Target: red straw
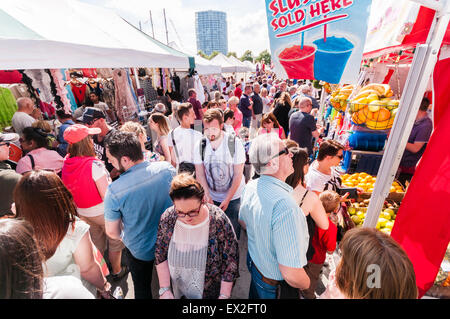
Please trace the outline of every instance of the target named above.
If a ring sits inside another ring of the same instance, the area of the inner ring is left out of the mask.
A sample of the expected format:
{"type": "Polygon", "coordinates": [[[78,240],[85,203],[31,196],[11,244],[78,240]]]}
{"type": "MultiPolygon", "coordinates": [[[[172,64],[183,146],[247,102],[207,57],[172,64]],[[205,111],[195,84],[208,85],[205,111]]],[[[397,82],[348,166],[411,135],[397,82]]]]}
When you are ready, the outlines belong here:
{"type": "MultiPolygon", "coordinates": [[[[326,42],[327,27],[327,24],[325,24],[324,27],[324,42],[326,42]]],[[[325,15],[324,18],[327,18],[327,15],[325,15]]]]}

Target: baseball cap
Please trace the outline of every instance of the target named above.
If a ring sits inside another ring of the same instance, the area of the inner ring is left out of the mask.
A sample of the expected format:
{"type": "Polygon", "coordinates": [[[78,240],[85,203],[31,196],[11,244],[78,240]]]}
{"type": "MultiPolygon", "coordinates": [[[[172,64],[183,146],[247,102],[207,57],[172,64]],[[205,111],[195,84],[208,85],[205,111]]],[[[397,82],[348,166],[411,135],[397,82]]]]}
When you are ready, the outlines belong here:
{"type": "Polygon", "coordinates": [[[101,132],[101,128],[89,128],[83,125],[79,124],[75,124],[68,126],[65,130],[63,135],[65,142],[66,140],[69,144],[73,144],[76,143],[80,141],[89,135],[93,135],[98,134],[101,132]]]}
{"type": "Polygon", "coordinates": [[[0,143],[6,142],[10,142],[11,143],[16,141],[19,140],[19,135],[15,133],[0,133],[0,143]]]}
{"type": "Polygon", "coordinates": [[[86,124],[88,124],[92,122],[97,119],[102,118],[106,118],[106,116],[104,112],[101,109],[93,107],[86,107],[84,111],[82,116],[77,119],[77,120],[82,122],[86,124]]]}

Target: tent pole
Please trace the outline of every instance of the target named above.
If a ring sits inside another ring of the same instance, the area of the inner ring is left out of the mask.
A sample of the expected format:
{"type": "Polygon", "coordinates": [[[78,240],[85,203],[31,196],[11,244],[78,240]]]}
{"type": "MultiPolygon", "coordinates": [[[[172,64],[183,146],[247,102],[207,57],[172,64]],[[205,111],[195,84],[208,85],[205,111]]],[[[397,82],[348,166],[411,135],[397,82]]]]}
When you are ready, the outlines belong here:
{"type": "Polygon", "coordinates": [[[429,79],[435,66],[441,45],[450,20],[450,2],[446,1],[444,10],[435,14],[434,19],[436,20],[429,32],[429,36],[426,44],[418,45],[415,52],[414,57],[400,102],[400,107],[392,127],[379,170],[377,175],[377,179],[367,212],[367,216],[362,227],[374,228],[376,225],[386,197],[388,196],[390,187],[394,179],[402,156],[404,151],[429,79]]]}

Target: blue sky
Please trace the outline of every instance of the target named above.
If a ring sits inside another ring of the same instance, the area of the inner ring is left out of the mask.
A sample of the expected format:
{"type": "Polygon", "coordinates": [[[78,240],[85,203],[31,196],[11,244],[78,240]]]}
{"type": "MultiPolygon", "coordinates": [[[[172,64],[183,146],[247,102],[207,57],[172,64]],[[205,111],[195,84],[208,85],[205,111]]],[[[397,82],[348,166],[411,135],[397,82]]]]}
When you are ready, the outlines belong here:
{"type": "Polygon", "coordinates": [[[265,0],[170,0],[166,1],[158,0],[79,0],[79,1],[112,9],[125,19],[138,27],[141,20],[142,30],[151,35],[151,25],[149,21],[149,10],[151,10],[155,34],[155,38],[166,44],[166,38],[163,13],[165,7],[169,36],[169,42],[174,41],[182,48],[193,53],[197,52],[195,34],[195,12],[206,10],[219,10],[227,13],[228,36],[228,45],[229,51],[235,51],[239,57],[248,49],[252,51],[255,56],[265,49],[269,49],[269,42],[265,9],[265,0]]]}

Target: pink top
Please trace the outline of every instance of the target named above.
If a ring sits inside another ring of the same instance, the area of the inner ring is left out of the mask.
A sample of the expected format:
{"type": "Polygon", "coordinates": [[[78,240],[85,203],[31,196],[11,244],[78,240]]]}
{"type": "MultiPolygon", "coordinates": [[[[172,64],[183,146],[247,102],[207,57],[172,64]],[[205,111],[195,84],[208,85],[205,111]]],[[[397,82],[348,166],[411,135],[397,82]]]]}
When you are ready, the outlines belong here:
{"type": "Polygon", "coordinates": [[[35,165],[34,169],[45,169],[52,170],[56,173],[60,172],[62,168],[64,160],[56,151],[45,149],[47,148],[42,147],[31,151],[19,160],[16,168],[16,172],[20,174],[33,170],[30,157],[26,155],[31,155],[32,155],[35,165]]]}
{"type": "Polygon", "coordinates": [[[236,107],[236,109],[234,110],[232,109],[234,113],[234,122],[233,127],[235,131],[236,134],[240,133],[239,132],[240,127],[241,129],[243,119],[243,115],[241,111],[236,107]]]}

